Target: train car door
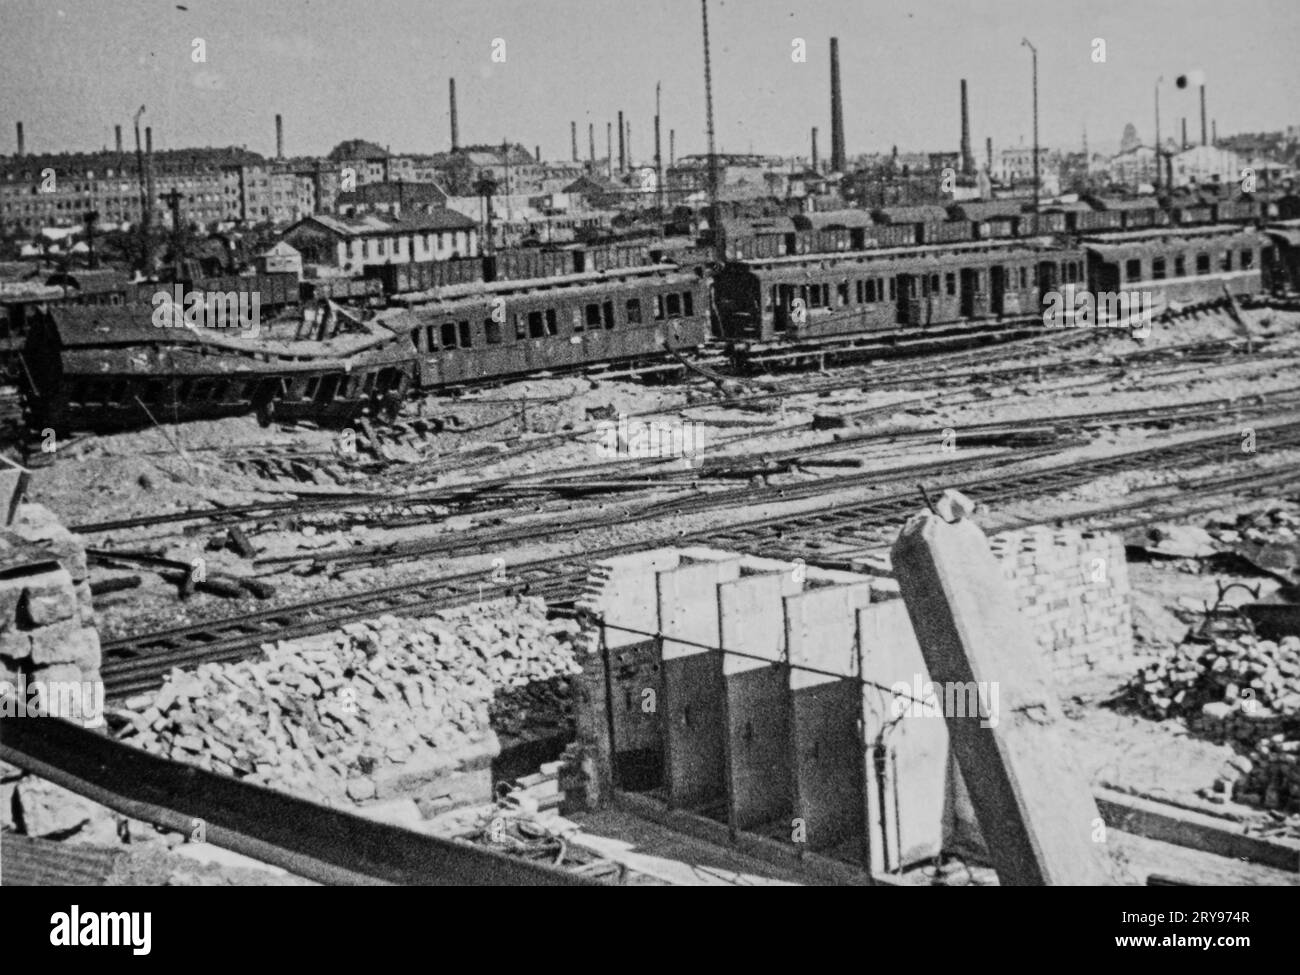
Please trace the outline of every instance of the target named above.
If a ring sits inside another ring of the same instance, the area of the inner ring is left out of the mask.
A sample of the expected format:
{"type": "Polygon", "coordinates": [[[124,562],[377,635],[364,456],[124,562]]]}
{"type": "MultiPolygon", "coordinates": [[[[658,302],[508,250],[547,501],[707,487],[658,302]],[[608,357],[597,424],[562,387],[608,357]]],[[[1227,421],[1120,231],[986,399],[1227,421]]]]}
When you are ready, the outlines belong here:
{"type": "Polygon", "coordinates": [[[782,333],[788,329],[792,315],[793,301],[797,297],[796,286],[788,284],[781,284],[776,286],[776,300],[774,304],[773,321],[773,331],[782,333]]]}
{"type": "Polygon", "coordinates": [[[971,268],[962,268],[960,272],[959,286],[960,292],[960,306],[959,313],[962,318],[973,318],[977,315],[976,300],[979,284],[979,271],[971,268]]]}
{"type": "Polygon", "coordinates": [[[917,290],[917,280],[915,274],[901,273],[896,276],[897,284],[897,310],[896,319],[898,324],[906,325],[911,323],[912,315],[912,303],[915,299],[917,290]]]}
{"type": "Polygon", "coordinates": [[[1007,285],[1006,267],[1001,264],[990,267],[990,294],[991,310],[994,315],[1001,316],[1005,314],[1005,296],[1007,285]]]}
{"type": "Polygon", "coordinates": [[[1037,285],[1040,296],[1057,290],[1059,279],[1059,269],[1054,261],[1042,261],[1038,263],[1037,274],[1037,285]]]}

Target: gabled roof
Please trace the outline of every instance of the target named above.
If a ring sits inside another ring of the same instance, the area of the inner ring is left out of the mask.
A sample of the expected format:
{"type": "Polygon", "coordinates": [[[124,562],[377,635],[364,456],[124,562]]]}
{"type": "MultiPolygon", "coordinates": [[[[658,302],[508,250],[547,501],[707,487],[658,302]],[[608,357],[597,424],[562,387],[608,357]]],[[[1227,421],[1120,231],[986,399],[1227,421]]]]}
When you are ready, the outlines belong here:
{"type": "Polygon", "coordinates": [[[897,206],[883,207],[873,211],[872,214],[878,222],[890,224],[909,223],[935,223],[947,221],[948,217],[947,213],[942,207],[935,205],[921,205],[917,206],[897,206]]]}
{"type": "Polygon", "coordinates": [[[303,225],[314,223],[338,236],[348,238],[363,236],[387,236],[416,232],[471,230],[478,226],[475,220],[442,206],[428,213],[415,214],[409,217],[393,218],[370,214],[347,218],[324,214],[318,214],[306,217],[286,229],[282,237],[287,236],[303,225]]]}

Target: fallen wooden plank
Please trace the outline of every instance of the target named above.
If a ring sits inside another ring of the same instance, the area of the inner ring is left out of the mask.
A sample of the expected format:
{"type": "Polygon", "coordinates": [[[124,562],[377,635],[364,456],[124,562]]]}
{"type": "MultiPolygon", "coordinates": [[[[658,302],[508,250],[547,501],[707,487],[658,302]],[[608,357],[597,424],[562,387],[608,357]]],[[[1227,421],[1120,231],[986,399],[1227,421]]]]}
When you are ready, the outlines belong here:
{"type": "Polygon", "coordinates": [[[1300,874],[1300,842],[1249,835],[1227,820],[1104,788],[1093,789],[1098,808],[1108,827],[1152,839],[1300,874]]]}

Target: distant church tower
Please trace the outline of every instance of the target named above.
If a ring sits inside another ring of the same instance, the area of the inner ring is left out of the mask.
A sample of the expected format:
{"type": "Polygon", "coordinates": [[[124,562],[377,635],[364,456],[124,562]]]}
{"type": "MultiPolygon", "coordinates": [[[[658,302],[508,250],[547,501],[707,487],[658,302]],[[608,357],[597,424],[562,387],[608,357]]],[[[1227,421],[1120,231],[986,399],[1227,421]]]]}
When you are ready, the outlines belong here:
{"type": "Polygon", "coordinates": [[[1136,128],[1132,123],[1126,124],[1120,144],[1120,152],[1127,152],[1138,147],[1141,143],[1136,128]]]}

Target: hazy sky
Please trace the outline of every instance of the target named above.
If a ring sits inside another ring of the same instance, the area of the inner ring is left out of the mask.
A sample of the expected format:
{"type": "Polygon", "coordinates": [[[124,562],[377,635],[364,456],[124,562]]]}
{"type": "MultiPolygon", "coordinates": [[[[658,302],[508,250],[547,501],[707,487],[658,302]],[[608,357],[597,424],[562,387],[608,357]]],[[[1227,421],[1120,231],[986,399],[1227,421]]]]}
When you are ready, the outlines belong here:
{"type": "MultiPolygon", "coordinates": [[[[461,142],[519,141],[551,158],[569,157],[569,119],[579,120],[580,154],[586,156],[586,122],[597,123],[597,155],[603,155],[606,122],[625,110],[637,159],[652,156],[655,82],[662,81],[664,155],[670,126],[676,129],[678,155],[705,150],[702,46],[699,0],[183,0],[182,4],[149,0],[0,0],[0,150],[13,152],[14,120],[24,120],[29,152],[111,146],[114,123],[121,123],[131,145],[130,116],[143,103],[158,147],[237,144],[268,154],[274,151],[274,113],[284,113],[288,154],[321,154],[345,138],[365,137],[398,151],[435,151],[449,146],[447,78],[457,78],[461,142]],[[206,41],[206,64],[191,60],[195,37],[206,41]],[[491,61],[494,38],[505,40],[505,63],[491,61]]],[[[810,126],[818,125],[822,154],[830,150],[828,37],[839,36],[848,152],[958,148],[960,77],[968,78],[976,156],[991,135],[996,149],[1032,139],[1029,36],[1039,50],[1041,141],[1046,145],[1078,147],[1086,123],[1090,146],[1113,150],[1125,123],[1133,121],[1144,141],[1152,137],[1154,80],[1199,68],[1206,73],[1209,113],[1223,133],[1277,129],[1300,121],[1300,2],[1293,0],[863,0],[710,0],[715,105],[719,150],[805,154],[810,126]],[[807,41],[807,63],[791,60],[795,37],[807,41]],[[1106,40],[1106,63],[1092,61],[1094,37],[1106,40]]],[[[1169,85],[1162,94],[1162,129],[1171,134],[1184,114],[1193,139],[1200,133],[1197,96],[1169,85]]]]}

